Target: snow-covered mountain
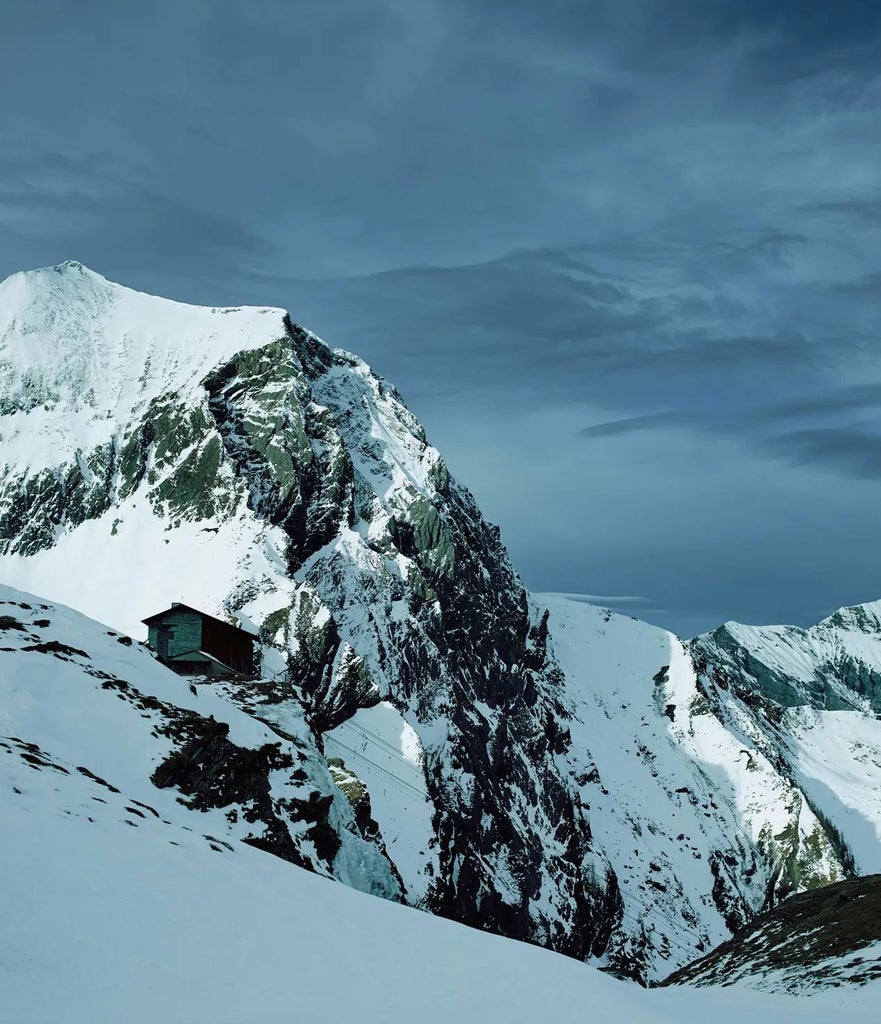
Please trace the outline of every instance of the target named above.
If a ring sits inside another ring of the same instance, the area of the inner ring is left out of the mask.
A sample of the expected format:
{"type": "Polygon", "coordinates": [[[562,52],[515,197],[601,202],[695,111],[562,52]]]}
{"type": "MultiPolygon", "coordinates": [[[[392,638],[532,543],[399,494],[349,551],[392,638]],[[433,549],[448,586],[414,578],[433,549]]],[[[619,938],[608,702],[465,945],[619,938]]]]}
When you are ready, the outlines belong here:
{"type": "MultiPolygon", "coordinates": [[[[182,688],[182,698],[150,697],[188,710],[179,727],[162,724],[162,708],[143,755],[127,766],[143,804],[158,783],[218,811],[210,835],[246,838],[341,881],[508,937],[524,939],[644,980],[657,980],[699,956],[787,894],[872,869],[880,848],[876,784],[881,762],[881,730],[866,689],[881,658],[881,639],[865,629],[856,667],[833,677],[841,711],[778,701],[751,672],[759,655],[752,640],[738,660],[716,634],[687,646],[664,630],[560,597],[527,595],[494,529],[454,479],[394,390],[353,355],[332,350],[277,309],[198,309],[124,289],[75,263],[13,276],[0,287],[0,579],[72,606],[128,635],[143,636],[139,620],[177,599],[260,630],[261,679],[182,688]],[[223,774],[260,764],[247,786],[206,787],[195,773],[206,743],[223,774]],[[256,730],[242,743],[205,721],[204,710],[232,728],[235,709],[256,730]]],[[[63,660],[91,679],[115,674],[139,691],[131,675],[75,653],[81,622],[46,640],[37,621],[14,613],[12,657],[36,656],[39,644],[61,643],[63,660]]],[[[72,688],[62,723],[83,722],[76,743],[113,745],[115,725],[72,688]]],[[[105,777],[60,740],[50,757],[105,777]]],[[[11,735],[44,749],[34,722],[11,735]]],[[[155,672],[149,654],[124,648],[155,672]]],[[[109,651],[118,656],[126,645],[109,636],[109,651]]]]}
{"type": "MultiPolygon", "coordinates": [[[[565,598],[541,594],[534,598],[550,610],[550,646],[564,674],[561,697],[572,742],[567,754],[582,806],[588,807],[593,837],[616,872],[624,905],[621,934],[627,934],[631,958],[644,958],[645,976],[653,978],[679,959],[704,953],[792,892],[827,884],[854,873],[878,871],[881,854],[881,722],[856,694],[850,710],[822,711],[806,706],[786,708],[762,697],[748,676],[725,672],[713,657],[707,637],[687,645],[663,629],[565,598]]],[[[873,658],[881,654],[881,634],[863,638],[873,658]]]]}
{"type": "MultiPolygon", "coordinates": [[[[10,278],[0,289],[1,462],[6,464],[0,485],[0,574],[19,587],[51,595],[132,634],[141,618],[184,592],[190,605],[253,622],[266,642],[262,674],[277,683],[240,688],[236,699],[282,730],[293,729],[304,714],[317,737],[340,726],[358,710],[383,702],[402,733],[408,725],[420,771],[417,852],[398,864],[409,901],[472,924],[584,957],[603,954],[620,909],[617,886],[602,855],[594,853],[587,823],[556,756],[564,736],[553,710],[557,670],[546,654],[546,634],[492,527],[483,521],[470,495],[456,484],[395,391],[353,356],[332,352],[316,337],[294,326],[282,311],[197,310],[133,293],[73,263],[10,278]]],[[[388,822],[404,847],[406,822],[388,822]]],[[[344,760],[357,772],[358,754],[344,760]]]]}
{"type": "Polygon", "coordinates": [[[731,622],[691,642],[691,651],[702,685],[722,719],[768,758],[802,792],[838,851],[839,859],[848,870],[863,874],[881,872],[881,601],[841,609],[808,630],[787,626],[751,627],[731,622]]]}
{"type": "MultiPolygon", "coordinates": [[[[133,1024],[348,1019],[374,1024],[416,1016],[431,1024],[457,1019],[506,1022],[565,1017],[584,1005],[599,1019],[651,1024],[712,1020],[739,1024],[747,1010],[758,1024],[796,1016],[807,1023],[827,1021],[841,995],[821,995],[810,1003],[745,993],[721,993],[679,988],[648,992],[541,949],[484,934],[337,886],[265,852],[269,849],[325,875],[336,834],[343,844],[331,860],[339,877],[345,863],[349,882],[388,896],[397,888],[377,846],[360,838],[347,802],[331,782],[308,727],[288,739],[260,724],[204,685],[193,687],[161,666],[137,642],[65,608],[3,587],[0,591],[0,955],[0,1020],[9,1024],[87,1024],[124,1020],[133,1024]]],[[[877,993],[871,988],[850,997],[847,1014],[854,1023],[875,1020],[877,993]]]]}
{"type": "Polygon", "coordinates": [[[694,642],[699,654],[730,675],[751,679],[752,690],[784,707],[812,707],[822,710],[867,710],[881,714],[881,601],[839,610],[809,630],[788,626],[750,627],[732,621],[694,642]]]}

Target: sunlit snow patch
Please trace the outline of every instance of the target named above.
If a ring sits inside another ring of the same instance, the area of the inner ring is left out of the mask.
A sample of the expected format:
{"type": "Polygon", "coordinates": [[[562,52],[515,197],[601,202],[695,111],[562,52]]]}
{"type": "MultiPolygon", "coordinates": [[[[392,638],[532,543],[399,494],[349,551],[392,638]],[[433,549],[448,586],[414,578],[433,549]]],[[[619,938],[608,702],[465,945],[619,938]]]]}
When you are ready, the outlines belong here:
{"type": "Polygon", "coordinates": [[[423,898],[437,871],[437,857],[430,844],[433,836],[432,817],[434,808],[428,797],[422,765],[422,747],[415,731],[390,702],[382,702],[374,707],[359,710],[352,718],[324,736],[327,757],[338,757],[366,784],[371,802],[372,816],[378,823],[392,859],[401,873],[411,902],[423,898]]]}

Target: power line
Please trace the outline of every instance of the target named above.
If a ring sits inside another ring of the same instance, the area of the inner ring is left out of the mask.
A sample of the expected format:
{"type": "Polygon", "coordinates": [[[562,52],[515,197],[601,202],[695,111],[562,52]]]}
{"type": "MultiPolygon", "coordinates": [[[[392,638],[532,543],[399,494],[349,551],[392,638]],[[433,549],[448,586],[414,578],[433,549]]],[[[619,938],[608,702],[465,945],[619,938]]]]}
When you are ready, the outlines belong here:
{"type": "Polygon", "coordinates": [[[417,773],[422,776],[421,768],[406,757],[390,743],[357,723],[350,720],[342,723],[343,727],[348,727],[357,731],[366,739],[385,749],[385,751],[395,757],[405,765],[410,770],[417,773]]]}
{"type": "MultiPolygon", "coordinates": [[[[327,739],[377,771],[401,792],[405,795],[412,794],[418,797],[421,802],[426,802],[426,794],[410,784],[404,779],[370,759],[362,752],[348,746],[330,734],[327,739]]],[[[410,761],[398,750],[387,741],[352,720],[347,720],[341,724],[359,734],[366,740],[384,749],[386,753],[395,757],[406,765],[412,772],[419,772],[419,768],[410,761]]],[[[665,932],[645,932],[645,920],[637,919],[622,909],[621,916],[642,930],[647,938],[656,934],[659,942],[651,944],[657,949],[660,944],[671,943],[693,960],[700,953],[693,948],[689,948],[665,932]]],[[[647,913],[649,908],[643,907],[643,911],[647,913]]]]}
{"type": "MultiPolygon", "coordinates": [[[[387,769],[377,764],[362,753],[349,747],[335,737],[328,737],[330,741],[376,770],[402,792],[406,790],[418,797],[421,802],[426,802],[426,794],[419,790],[387,769]]],[[[408,795],[405,791],[404,795],[408,795]]]]}

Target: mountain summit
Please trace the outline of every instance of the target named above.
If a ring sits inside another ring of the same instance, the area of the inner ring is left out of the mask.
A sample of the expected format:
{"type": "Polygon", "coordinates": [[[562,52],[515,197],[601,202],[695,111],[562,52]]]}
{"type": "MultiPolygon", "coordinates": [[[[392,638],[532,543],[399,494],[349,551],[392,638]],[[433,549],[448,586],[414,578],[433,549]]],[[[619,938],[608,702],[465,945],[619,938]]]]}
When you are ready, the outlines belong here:
{"type": "MultiPolygon", "coordinates": [[[[701,955],[785,896],[868,869],[881,817],[873,791],[881,741],[865,674],[875,672],[878,638],[868,636],[858,662],[822,661],[831,692],[852,694],[840,711],[812,700],[817,686],[766,686],[755,637],[738,632],[736,649],[715,635],[687,645],[666,631],[559,597],[527,594],[494,528],[449,471],[396,391],[354,355],[330,348],[279,309],[193,307],[124,289],[75,263],[11,277],[0,286],[0,576],[16,588],[65,603],[130,635],[142,636],[141,619],[177,600],[260,633],[260,678],[198,684],[278,738],[308,746],[315,797],[270,791],[248,837],[270,849],[282,823],[297,847],[298,822],[325,829],[308,865],[342,881],[499,934],[533,942],[644,981],[654,981],[701,955]],[[353,814],[330,813],[343,793],[353,814]]],[[[162,749],[176,770],[144,765],[165,785],[199,790],[199,759],[162,749]]],[[[852,629],[844,619],[828,628],[832,647],[852,629]]],[[[101,716],[87,716],[85,731],[101,729],[101,716]]],[[[229,798],[236,819],[250,807],[229,798]]],[[[809,644],[799,657],[821,657],[809,644]]],[[[242,838],[232,818],[228,838],[242,838]]]]}
{"type": "Polygon", "coordinates": [[[256,347],[282,334],[283,309],[216,309],[197,307],[147,295],[111,282],[77,262],[68,261],[57,266],[15,274],[0,284],[0,413],[29,413],[28,419],[4,420],[4,451],[24,467],[33,463],[61,465],[82,451],[110,441],[163,393],[189,394],[211,368],[237,352],[256,347]]]}

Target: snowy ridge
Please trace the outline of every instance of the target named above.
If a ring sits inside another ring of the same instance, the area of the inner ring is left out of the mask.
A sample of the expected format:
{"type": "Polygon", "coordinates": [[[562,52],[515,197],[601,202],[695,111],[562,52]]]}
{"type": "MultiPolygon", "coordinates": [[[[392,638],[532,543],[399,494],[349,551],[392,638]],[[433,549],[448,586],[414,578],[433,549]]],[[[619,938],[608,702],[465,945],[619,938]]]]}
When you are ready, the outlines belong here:
{"type": "Polygon", "coordinates": [[[359,709],[353,717],[325,735],[325,751],[329,759],[336,757],[348,765],[365,786],[370,796],[372,813],[381,831],[389,855],[408,882],[408,898],[411,903],[423,905],[431,884],[439,871],[432,818],[433,808],[426,786],[423,764],[424,754],[418,735],[391,703],[382,702],[374,707],[359,709]]]}
{"type": "Polygon", "coordinates": [[[806,707],[786,710],[777,737],[794,779],[811,802],[840,833],[859,873],[881,873],[881,719],[850,711],[826,712],[806,707]]]}
{"type": "Polygon", "coordinates": [[[881,871],[881,799],[878,792],[881,770],[881,627],[878,602],[841,609],[808,631],[790,627],[746,627],[731,623],[692,642],[692,650],[702,683],[731,719],[736,718],[740,732],[767,755],[799,787],[830,829],[849,870],[865,873],[881,871]]]}
{"type": "MultiPolygon", "coordinates": [[[[535,595],[540,606],[548,608],[551,644],[565,675],[565,703],[569,710],[572,745],[567,755],[581,802],[589,807],[593,836],[615,870],[624,902],[619,938],[635,956],[643,956],[649,977],[662,977],[677,965],[702,955],[752,918],[776,893],[843,878],[845,868],[800,790],[738,725],[734,712],[714,708],[701,689],[691,657],[680,640],[663,629],[556,595],[535,595]]],[[[870,779],[854,786],[865,802],[876,800],[870,779]]]]}
{"type": "Polygon", "coordinates": [[[15,274],[0,283],[0,406],[4,460],[9,468],[61,465],[77,452],[109,441],[114,431],[122,430],[158,396],[172,390],[187,396],[212,367],[239,351],[272,341],[283,334],[283,309],[197,307],[149,295],[112,283],[76,262],[70,261],[55,267],[15,274]]]}
{"type": "Polygon", "coordinates": [[[751,626],[730,622],[694,641],[695,650],[725,668],[751,679],[760,693],[785,706],[809,705],[830,710],[851,709],[881,712],[881,601],[841,609],[807,630],[791,626],[751,626]]]}

